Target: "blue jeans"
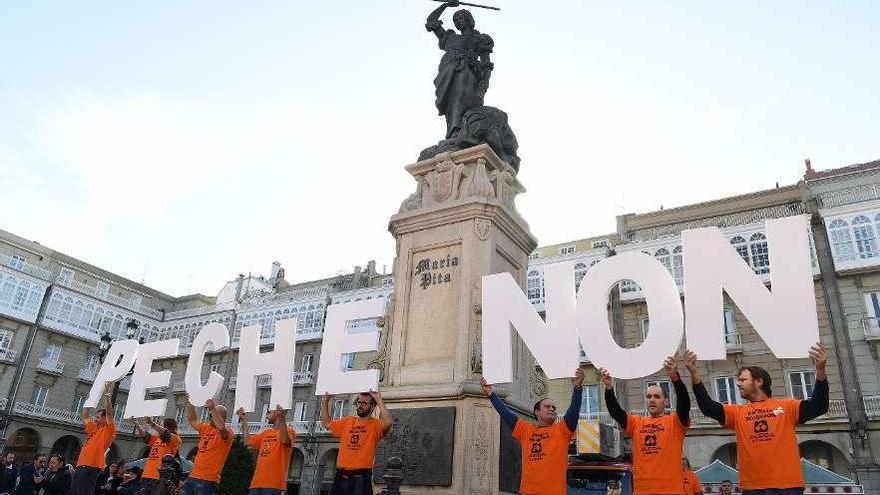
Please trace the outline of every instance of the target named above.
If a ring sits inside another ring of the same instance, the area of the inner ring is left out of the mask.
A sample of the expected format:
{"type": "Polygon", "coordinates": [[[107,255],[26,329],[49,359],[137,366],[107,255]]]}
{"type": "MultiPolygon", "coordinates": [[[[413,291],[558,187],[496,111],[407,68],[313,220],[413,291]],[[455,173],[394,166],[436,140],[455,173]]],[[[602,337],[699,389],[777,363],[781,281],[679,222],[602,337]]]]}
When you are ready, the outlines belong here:
{"type": "Polygon", "coordinates": [[[798,488],[774,489],[742,490],[742,495],[804,495],[804,490],[803,486],[798,488]]]}
{"type": "Polygon", "coordinates": [[[284,495],[285,492],[283,490],[268,488],[250,488],[248,494],[249,495],[284,495]]]}
{"type": "Polygon", "coordinates": [[[216,483],[206,481],[194,478],[188,478],[181,489],[180,495],[214,495],[217,485],[216,483]]]}

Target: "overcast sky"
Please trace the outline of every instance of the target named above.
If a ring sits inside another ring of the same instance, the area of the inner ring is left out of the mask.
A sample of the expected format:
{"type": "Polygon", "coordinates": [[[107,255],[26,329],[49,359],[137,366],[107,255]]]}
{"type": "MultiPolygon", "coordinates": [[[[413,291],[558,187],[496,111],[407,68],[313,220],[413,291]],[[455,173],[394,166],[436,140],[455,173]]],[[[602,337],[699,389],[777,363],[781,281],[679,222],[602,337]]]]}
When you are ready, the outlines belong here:
{"type": "MultiPolygon", "coordinates": [[[[425,0],[322,0],[309,2],[0,2],[0,198],[0,227],[176,296],[198,291],[212,296],[237,273],[267,273],[272,260],[282,261],[292,282],[330,276],[372,259],[390,268],[395,247],[386,222],[416,185],[403,168],[442,136],[446,125],[433,106],[433,80],[441,53],[423,21],[437,3],[425,0]]],[[[486,102],[507,111],[520,145],[521,180],[528,190],[517,203],[542,245],[614,231],[615,215],[681,205],[797,182],[807,156],[818,169],[880,159],[880,66],[878,62],[880,2],[818,2],[554,1],[492,0],[502,12],[473,9],[478,29],[495,38],[494,71],[486,102]]]]}

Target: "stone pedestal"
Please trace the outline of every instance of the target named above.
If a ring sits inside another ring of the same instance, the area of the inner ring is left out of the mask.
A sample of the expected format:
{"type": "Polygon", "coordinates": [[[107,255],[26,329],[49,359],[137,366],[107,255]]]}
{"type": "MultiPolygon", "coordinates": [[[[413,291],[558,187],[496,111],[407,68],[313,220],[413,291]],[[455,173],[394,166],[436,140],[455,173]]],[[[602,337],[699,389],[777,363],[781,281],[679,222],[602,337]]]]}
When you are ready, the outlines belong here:
{"type": "MultiPolygon", "coordinates": [[[[439,429],[422,436],[417,411],[401,412],[406,424],[396,425],[385,453],[378,458],[381,476],[381,459],[395,454],[403,459],[406,478],[402,493],[453,493],[498,494],[499,417],[480,389],[481,357],[481,276],[507,271],[524,284],[529,256],[537,244],[515,207],[514,197],[525,190],[516,179],[515,172],[485,144],[460,151],[447,153],[405,167],[417,182],[416,192],[404,201],[399,212],[390,219],[389,229],[397,241],[394,302],[384,330],[380,351],[372,366],[382,369],[382,393],[390,409],[437,408],[454,407],[453,424],[445,425],[453,438],[444,438],[439,429]],[[430,456],[432,442],[452,442],[448,461],[430,456]],[[449,468],[448,483],[437,476],[422,476],[426,468],[417,464],[430,461],[430,470],[449,468]],[[418,453],[427,449],[420,461],[418,453]]],[[[514,383],[500,389],[517,408],[530,410],[533,385],[539,388],[533,362],[518,339],[514,346],[514,383]]]]}

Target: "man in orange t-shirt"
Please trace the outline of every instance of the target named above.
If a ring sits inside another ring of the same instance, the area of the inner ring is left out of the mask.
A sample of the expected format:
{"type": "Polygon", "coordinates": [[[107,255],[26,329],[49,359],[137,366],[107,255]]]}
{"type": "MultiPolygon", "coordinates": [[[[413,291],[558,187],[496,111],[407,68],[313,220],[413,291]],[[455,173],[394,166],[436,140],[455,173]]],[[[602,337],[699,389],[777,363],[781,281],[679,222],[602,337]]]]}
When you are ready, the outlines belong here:
{"type": "Polygon", "coordinates": [[[250,435],[247,422],[247,415],[243,408],[239,408],[237,412],[242,424],[242,434],[244,443],[253,449],[257,451],[257,462],[250,486],[249,495],[283,495],[287,489],[287,473],[296,434],[294,430],[287,425],[285,419],[285,410],[278,404],[275,409],[267,411],[266,420],[274,426],[254,435],[250,435]]]}
{"type": "Polygon", "coordinates": [[[142,436],[149,447],[149,452],[143,468],[142,487],[151,490],[157,485],[160,479],[159,470],[164,456],[169,455],[176,457],[182,441],[177,433],[177,422],[172,418],[164,418],[162,426],[155,422],[149,417],[145,417],[144,422],[155,430],[155,433],[149,433],[136,419],[132,420],[136,430],[136,435],[142,436]]]}
{"type": "Polygon", "coordinates": [[[331,396],[325,392],[321,414],[321,422],[336,437],[340,439],[339,451],[337,457],[337,468],[331,493],[338,494],[359,493],[363,495],[372,495],[372,470],[378,443],[390,429],[393,419],[383,402],[381,396],[378,392],[371,391],[358,394],[356,402],[356,415],[335,420],[331,420],[329,404],[331,396]],[[379,418],[372,418],[375,409],[379,409],[379,418]]]}
{"type": "Polygon", "coordinates": [[[577,426],[581,402],[584,371],[579,368],[575,373],[573,392],[570,404],[563,421],[557,421],[556,405],[551,399],[541,399],[534,405],[533,410],[537,420],[537,425],[521,419],[511,412],[500,398],[492,391],[492,387],[483,379],[480,384],[505,423],[512,428],[512,435],[520,444],[522,465],[519,491],[520,495],[566,495],[566,475],[568,464],[568,449],[577,426]]]}
{"type": "Polygon", "coordinates": [[[116,428],[112,414],[111,393],[113,382],[108,382],[105,386],[103,397],[103,409],[97,411],[96,418],[92,420],[89,409],[83,408],[81,416],[85,429],[86,439],[80,453],[73,476],[70,489],[70,495],[94,495],[97,478],[105,466],[105,454],[116,435],[116,428]]]}
{"type": "Polygon", "coordinates": [[[698,357],[689,350],[686,355],[686,366],[691,374],[695,396],[703,414],[716,420],[725,427],[735,431],[737,439],[737,455],[742,495],[763,495],[769,493],[776,495],[803,495],[805,486],[800,463],[800,457],[796,435],[796,427],[827,412],[828,406],[828,384],[826,374],[827,352],[817,343],[809,352],[816,365],[814,390],[811,398],[804,400],[772,398],[771,378],[767,371],[757,366],[742,367],[738,372],[737,385],[746,404],[721,404],[711,399],[700,379],[696,363],[698,357]]]}
{"type": "Polygon", "coordinates": [[[682,458],[682,465],[684,484],[683,495],[702,495],[704,492],[704,488],[699,479],[691,468],[687,458],[682,458]]]}
{"type": "Polygon", "coordinates": [[[680,494],[684,481],[682,477],[681,463],[684,439],[689,426],[690,399],[685,386],[679,375],[675,358],[671,356],[664,361],[665,370],[673,385],[677,399],[675,413],[671,414],[665,412],[670,403],[663,388],[656,385],[646,388],[647,417],[625,413],[617,401],[613,387],[613,380],[608,371],[604,369],[599,369],[605,388],[605,396],[606,406],[610,414],[620,426],[626,435],[632,438],[634,481],[633,494],[638,495],[665,495],[680,494]]]}
{"type": "Polygon", "coordinates": [[[187,417],[189,423],[199,434],[198,451],[191,472],[181,490],[181,495],[213,495],[220,479],[220,475],[233,442],[233,431],[226,425],[227,411],[223,405],[216,405],[212,398],[206,402],[205,406],[209,413],[210,419],[208,423],[199,422],[195,409],[188,396],[187,417]]]}

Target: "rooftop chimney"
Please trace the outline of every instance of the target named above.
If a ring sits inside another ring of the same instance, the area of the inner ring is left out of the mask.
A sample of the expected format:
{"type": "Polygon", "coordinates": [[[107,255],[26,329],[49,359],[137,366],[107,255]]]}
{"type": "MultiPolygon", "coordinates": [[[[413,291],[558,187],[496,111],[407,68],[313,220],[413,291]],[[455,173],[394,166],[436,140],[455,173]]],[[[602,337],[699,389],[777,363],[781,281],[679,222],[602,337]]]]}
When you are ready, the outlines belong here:
{"type": "Polygon", "coordinates": [[[818,175],[816,171],[812,168],[811,164],[810,159],[806,158],[805,161],[806,172],[805,173],[805,179],[813,179],[818,177],[818,175]]]}

